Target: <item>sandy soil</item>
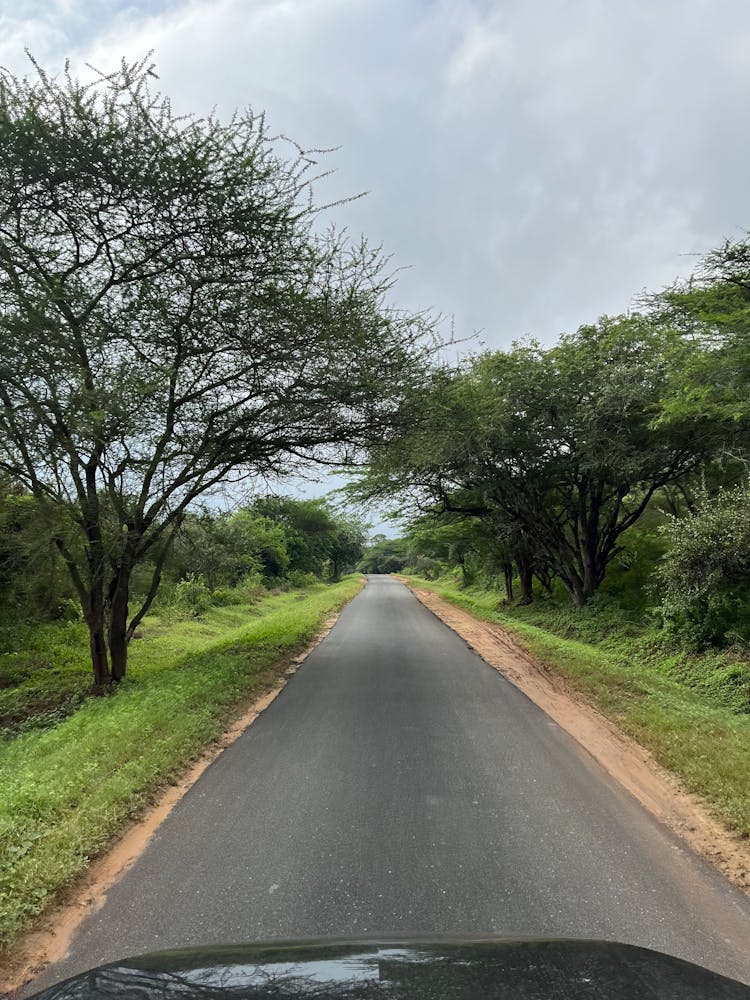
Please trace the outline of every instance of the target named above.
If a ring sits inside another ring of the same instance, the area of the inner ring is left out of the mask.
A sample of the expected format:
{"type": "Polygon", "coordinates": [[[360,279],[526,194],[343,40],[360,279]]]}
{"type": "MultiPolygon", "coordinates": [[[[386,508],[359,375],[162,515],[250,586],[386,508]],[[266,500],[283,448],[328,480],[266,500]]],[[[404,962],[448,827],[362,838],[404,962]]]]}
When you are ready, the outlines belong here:
{"type": "Polygon", "coordinates": [[[688,792],[674,775],[660,767],[648,751],[622,732],[608,719],[587,703],[559,677],[555,675],[516,643],[509,633],[500,626],[481,621],[430,591],[411,587],[412,591],[424,605],[459,635],[486,661],[529,697],[596,759],[599,764],[661,821],[681,837],[695,850],[719,868],[730,881],[750,895],[750,843],[732,834],[715,819],[698,797],[688,792]]]}
{"type": "Polygon", "coordinates": [[[241,713],[219,739],[200,756],[178,780],[163,791],[154,805],[138,820],[130,824],[103,856],[98,859],[66,890],[60,903],[43,914],[0,960],[0,990],[11,996],[48,964],[60,960],[66,955],[76,930],[85,918],[104,904],[108,890],[140,856],[155,832],[180,800],[215,759],[244,732],[274,700],[310,653],[332,628],[337,619],[338,615],[329,618],[310,645],[300,653],[284,660],[278,664],[279,682],[271,689],[241,707],[241,713]]]}

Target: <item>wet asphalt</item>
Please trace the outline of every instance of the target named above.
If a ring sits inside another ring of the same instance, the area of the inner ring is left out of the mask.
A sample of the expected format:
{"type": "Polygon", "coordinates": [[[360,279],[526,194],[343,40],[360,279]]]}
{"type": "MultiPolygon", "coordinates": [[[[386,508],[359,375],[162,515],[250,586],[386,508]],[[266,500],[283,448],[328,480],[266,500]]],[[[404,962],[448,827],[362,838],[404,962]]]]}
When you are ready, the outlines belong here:
{"type": "Polygon", "coordinates": [[[750,905],[744,896],[647,813],[562,730],[417,601],[402,583],[375,575],[271,706],[201,777],[155,834],[141,858],[110,891],[103,907],[83,921],[67,958],[44,971],[25,991],[26,995],[92,966],[142,952],[204,944],[301,937],[496,933],[508,937],[588,937],[653,947],[750,983],[750,905]]]}

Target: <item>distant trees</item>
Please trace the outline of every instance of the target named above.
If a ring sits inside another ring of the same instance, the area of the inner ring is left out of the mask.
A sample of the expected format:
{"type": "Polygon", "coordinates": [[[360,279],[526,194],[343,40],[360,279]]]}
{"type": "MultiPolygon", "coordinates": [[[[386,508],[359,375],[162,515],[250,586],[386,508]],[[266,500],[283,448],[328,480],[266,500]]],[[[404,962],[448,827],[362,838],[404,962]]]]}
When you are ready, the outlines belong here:
{"type": "Polygon", "coordinates": [[[373,536],[370,546],[366,547],[357,567],[361,572],[369,574],[387,574],[399,572],[410,562],[409,550],[406,541],[402,539],[392,539],[382,535],[373,536]]]}
{"type": "MultiPolygon", "coordinates": [[[[361,498],[391,499],[409,522],[406,537],[410,567],[428,558],[434,567],[451,567],[465,586],[477,581],[504,583],[508,600],[531,601],[536,579],[546,591],[558,580],[578,607],[590,602],[616,562],[618,580],[647,551],[653,568],[666,547],[661,569],[653,582],[664,602],[663,615],[696,641],[720,643],[748,632],[741,623],[750,613],[750,582],[746,576],[745,530],[750,430],[750,242],[745,237],[704,257],[691,278],[647,299],[642,313],[601,319],[545,348],[532,340],[435,371],[429,386],[409,398],[407,431],[373,451],[370,468],[352,491],[361,498]],[[639,529],[646,514],[649,527],[639,529]]],[[[631,577],[647,587],[642,567],[631,577]]]]}
{"type": "Polygon", "coordinates": [[[576,606],[584,605],[602,584],[608,565],[621,549],[620,538],[641,517],[657,491],[695,471],[717,447],[717,433],[692,414],[661,420],[672,368],[687,352],[673,328],[647,316],[604,318],[546,349],[535,343],[516,344],[509,351],[483,355],[449,376],[442,371],[422,400],[422,419],[395,446],[378,451],[360,492],[372,496],[408,494],[421,509],[446,522],[461,516],[479,521],[506,569],[511,562],[518,570],[524,600],[530,600],[533,574],[560,578],[576,606]]]}
{"type": "Polygon", "coordinates": [[[125,676],[129,641],[156,594],[170,549],[196,500],[232,478],[283,476],[309,461],[344,461],[365,445],[389,435],[406,388],[420,384],[431,348],[424,320],[387,307],[386,261],[364,244],[351,247],[334,234],[320,235],[312,228],[317,212],[311,200],[310,159],[302,151],[285,160],[260,116],[237,114],[229,121],[177,117],[166,99],[149,91],[150,66],[124,63],[117,72],[84,85],[67,74],[55,80],[39,69],[34,81],[0,73],[0,470],[34,498],[39,512],[53,528],[54,543],[69,573],[89,630],[94,681],[100,687],[125,676]],[[133,572],[148,563],[152,580],[131,613],[133,572]]]}
{"type": "Polygon", "coordinates": [[[336,513],[325,500],[318,499],[302,500],[272,496],[258,499],[253,506],[253,510],[272,522],[281,526],[286,534],[290,565],[297,571],[323,575],[327,568],[330,576],[334,581],[339,579],[343,572],[352,570],[363,553],[366,536],[366,527],[359,520],[336,513]]]}
{"type": "Polygon", "coordinates": [[[542,559],[535,559],[531,546],[522,528],[501,515],[488,513],[477,516],[437,510],[412,519],[407,527],[406,538],[408,545],[407,564],[419,570],[424,560],[431,560],[435,567],[450,566],[459,570],[462,586],[470,586],[479,580],[502,580],[508,602],[514,600],[514,585],[517,574],[521,603],[531,603],[534,574],[546,588],[548,581],[544,573],[542,559]]]}
{"type": "MultiPolygon", "coordinates": [[[[167,591],[160,600],[159,610],[171,609],[175,593],[195,589],[210,604],[212,600],[241,600],[246,589],[294,585],[314,580],[334,583],[344,573],[353,571],[364,550],[365,528],[357,519],[340,512],[325,498],[308,500],[280,497],[262,497],[231,513],[200,510],[187,511],[161,569],[167,591]],[[276,519],[260,512],[271,508],[285,511],[285,517],[276,519]],[[239,587],[236,594],[216,593],[239,587]]],[[[75,616],[75,593],[63,560],[54,543],[56,527],[41,520],[39,505],[31,494],[12,489],[0,479],[0,624],[12,620],[50,620],[75,616]]],[[[153,574],[153,564],[147,559],[136,567],[131,585],[135,602],[141,600],[153,574]]]]}
{"type": "Polygon", "coordinates": [[[252,574],[270,581],[284,579],[290,564],[286,536],[282,528],[260,515],[249,507],[232,513],[190,512],[186,514],[167,559],[166,568],[177,581],[192,575],[203,578],[210,593],[220,587],[233,587],[252,574]]]}

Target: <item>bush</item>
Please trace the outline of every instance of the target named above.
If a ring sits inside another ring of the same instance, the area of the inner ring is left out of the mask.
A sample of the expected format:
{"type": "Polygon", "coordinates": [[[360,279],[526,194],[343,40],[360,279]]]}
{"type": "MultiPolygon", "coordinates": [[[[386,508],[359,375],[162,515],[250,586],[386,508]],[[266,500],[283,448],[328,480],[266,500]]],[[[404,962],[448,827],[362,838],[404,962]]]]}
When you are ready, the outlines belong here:
{"type": "Polygon", "coordinates": [[[660,623],[669,635],[679,639],[690,648],[700,650],[710,647],[721,647],[733,644],[747,644],[750,640],[750,587],[736,585],[695,595],[681,595],[665,598],[658,610],[660,623]]]}
{"type": "Polygon", "coordinates": [[[215,607],[237,606],[241,605],[245,602],[242,594],[238,588],[216,588],[211,594],[211,602],[215,607]]]}
{"type": "Polygon", "coordinates": [[[308,572],[304,572],[300,570],[292,570],[287,577],[289,584],[292,588],[296,588],[303,589],[314,585],[319,582],[315,574],[308,572]]]}
{"type": "Polygon", "coordinates": [[[268,594],[268,587],[266,582],[259,573],[252,573],[245,576],[236,588],[231,592],[233,595],[233,603],[241,605],[254,605],[262,598],[268,594]]]}
{"type": "Polygon", "coordinates": [[[201,575],[189,574],[186,578],[177,584],[174,594],[173,604],[176,611],[186,617],[198,617],[206,612],[212,606],[212,596],[201,575]]]}
{"type": "Polygon", "coordinates": [[[723,490],[713,497],[703,494],[692,517],[671,518],[662,530],[670,544],[657,574],[663,595],[660,611],[662,624],[668,632],[681,637],[694,649],[750,641],[750,490],[745,486],[730,490],[723,490]]]}

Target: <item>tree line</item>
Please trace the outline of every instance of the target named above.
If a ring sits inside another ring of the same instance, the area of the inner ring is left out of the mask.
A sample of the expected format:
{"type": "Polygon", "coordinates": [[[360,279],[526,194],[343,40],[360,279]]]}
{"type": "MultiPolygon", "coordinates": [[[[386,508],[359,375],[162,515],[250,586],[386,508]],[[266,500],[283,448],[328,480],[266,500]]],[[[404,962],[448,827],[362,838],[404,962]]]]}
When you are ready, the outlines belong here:
{"type": "Polygon", "coordinates": [[[468,576],[477,565],[527,602],[537,590],[563,586],[576,607],[590,603],[647,519],[661,518],[672,556],[660,569],[674,619],[693,624],[740,616],[748,574],[746,514],[750,362],[750,242],[738,239],[707,255],[690,279],[651,297],[632,315],[601,318],[547,347],[530,340],[447,365],[432,318],[394,307],[389,260],[380,250],[324,227],[315,195],[319,156],[269,132],[264,116],[241,110],[228,120],[177,115],[166,97],[153,91],[153,66],[124,61],[116,71],[79,80],[67,69],[56,78],[34,63],[28,78],[0,70],[0,540],[5,547],[0,573],[7,597],[52,612],[59,595],[77,603],[88,629],[94,685],[101,690],[125,677],[129,643],[165,581],[199,577],[209,591],[253,572],[271,580],[296,571],[335,577],[355,560],[362,529],[321,503],[266,498],[232,515],[209,514],[218,491],[273,485],[316,466],[367,470],[353,491],[360,499],[396,501],[409,518],[412,552],[447,552],[468,576]],[[319,532],[315,518],[332,523],[319,532]]]}
{"type": "MultiPolygon", "coordinates": [[[[182,595],[189,611],[199,612],[212,603],[220,603],[226,598],[224,591],[250,584],[270,588],[321,581],[337,582],[343,574],[353,570],[364,552],[367,530],[361,520],[339,513],[326,499],[299,499],[271,495],[259,497],[230,513],[205,509],[187,512],[162,563],[161,603],[182,595]]],[[[0,618],[6,621],[17,619],[47,621],[79,617],[82,612],[68,571],[55,543],[55,526],[47,522],[34,497],[4,482],[0,495],[0,618]]],[[[132,584],[135,601],[141,599],[153,575],[153,564],[146,560],[134,571],[132,584]]]]}
{"type": "Polygon", "coordinates": [[[706,255],[689,279],[643,299],[639,311],[587,324],[548,347],[533,340],[516,341],[508,350],[489,352],[434,370],[429,385],[408,398],[409,430],[371,453],[371,466],[352,491],[360,498],[394,501],[409,525],[401,550],[402,564],[428,559],[459,568],[466,584],[478,575],[504,583],[507,599],[528,602],[559,584],[578,608],[591,602],[616,564],[621,571],[648,530],[654,535],[651,580],[632,574],[632,586],[658,590],[666,617],[701,642],[724,642],[750,634],[747,623],[750,606],[750,495],[747,474],[750,451],[750,242],[743,237],[706,255]]]}

